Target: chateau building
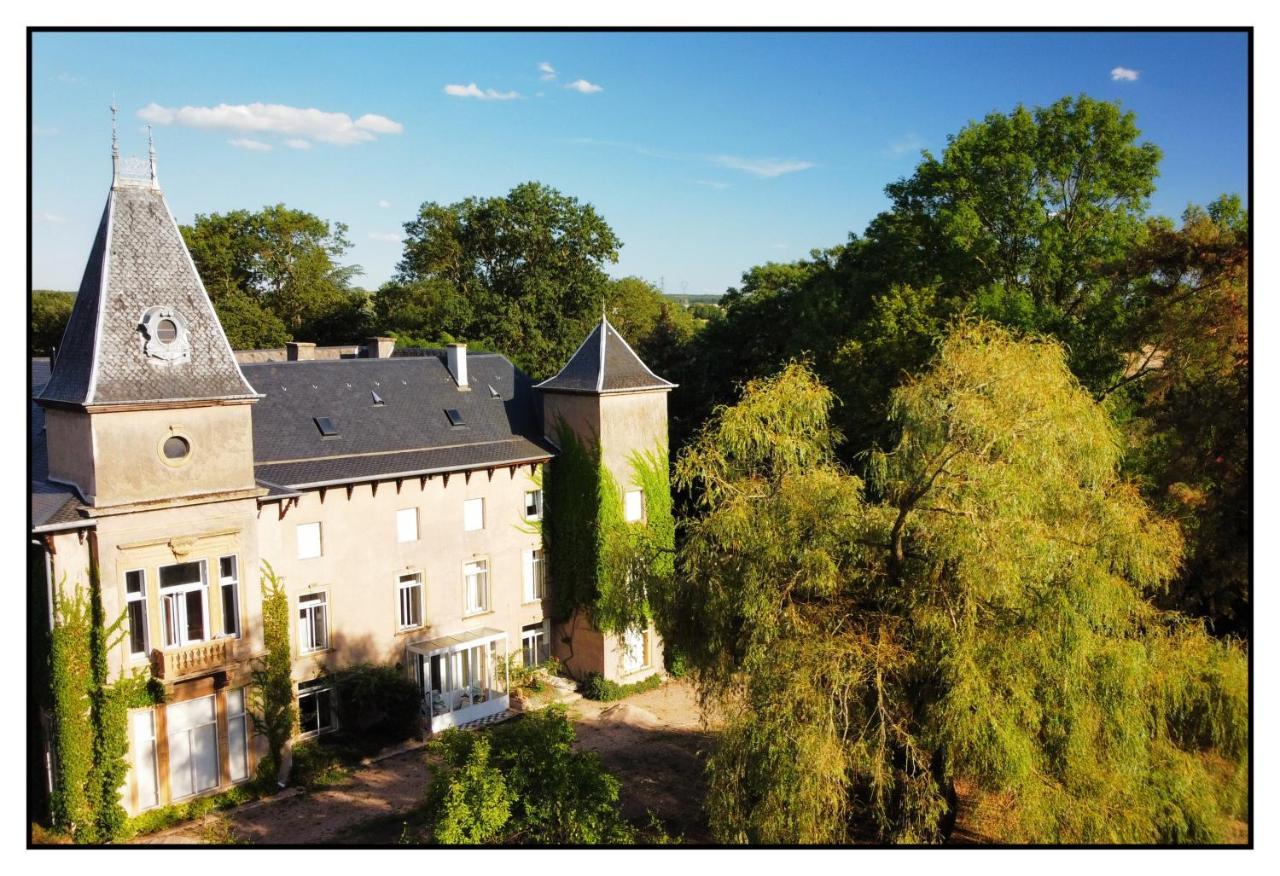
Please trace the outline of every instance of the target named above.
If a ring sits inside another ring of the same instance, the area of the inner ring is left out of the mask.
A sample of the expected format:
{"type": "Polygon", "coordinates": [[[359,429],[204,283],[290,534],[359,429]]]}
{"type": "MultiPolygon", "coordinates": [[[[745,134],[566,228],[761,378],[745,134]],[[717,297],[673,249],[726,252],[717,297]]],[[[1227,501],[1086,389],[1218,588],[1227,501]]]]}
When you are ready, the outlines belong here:
{"type": "MultiPolygon", "coordinates": [[[[252,776],[265,748],[247,715],[250,670],[264,653],[260,577],[268,566],[283,583],[289,601],[295,693],[302,737],[337,729],[330,673],[360,661],[399,666],[421,690],[424,730],[435,731],[502,713],[509,707],[503,665],[508,656],[529,665],[558,655],[578,678],[592,672],[627,683],[662,670],[661,643],[651,627],[618,637],[601,635],[583,617],[552,625],[547,561],[541,538],[543,472],[556,465],[560,424],[594,445],[621,488],[624,520],[643,522],[648,502],[630,469],[632,454],[666,450],[668,382],[652,374],[604,317],[559,374],[537,385],[502,355],[469,353],[461,343],[438,351],[396,351],[390,339],[372,339],[333,358],[309,344],[291,344],[287,353],[236,354],[230,347],[157,181],[155,159],[123,163],[113,149],[113,180],[68,326],[53,362],[33,361],[31,533],[49,596],[89,587],[92,568],[98,575],[103,617],[126,619],[108,660],[111,679],[143,669],[165,684],[165,704],[129,711],[129,773],[121,798],[130,814],[231,786],[252,776]]],[[[50,757],[57,757],[56,729],[50,728],[50,757]]]]}

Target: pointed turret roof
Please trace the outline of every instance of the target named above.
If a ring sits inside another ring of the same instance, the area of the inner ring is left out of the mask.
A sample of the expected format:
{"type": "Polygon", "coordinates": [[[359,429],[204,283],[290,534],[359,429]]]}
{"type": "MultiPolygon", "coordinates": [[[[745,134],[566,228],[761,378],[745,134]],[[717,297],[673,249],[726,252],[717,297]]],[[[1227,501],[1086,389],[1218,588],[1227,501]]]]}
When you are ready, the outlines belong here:
{"type": "Polygon", "coordinates": [[[558,374],[539,384],[537,388],[545,391],[599,394],[633,392],[651,390],[671,390],[676,385],[657,376],[648,368],[602,313],[602,319],[558,374]]]}
{"type": "Polygon", "coordinates": [[[154,148],[148,159],[121,161],[113,143],[113,182],[71,315],[48,383],[37,400],[46,403],[84,407],[102,405],[258,398],[243,375],[156,179],[154,148]]]}

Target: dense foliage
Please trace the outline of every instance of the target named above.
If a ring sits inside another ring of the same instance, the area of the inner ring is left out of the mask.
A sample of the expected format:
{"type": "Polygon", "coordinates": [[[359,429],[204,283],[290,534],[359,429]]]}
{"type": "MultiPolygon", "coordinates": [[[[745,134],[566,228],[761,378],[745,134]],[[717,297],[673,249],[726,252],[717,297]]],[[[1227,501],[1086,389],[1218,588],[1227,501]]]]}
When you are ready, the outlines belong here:
{"type": "Polygon", "coordinates": [[[427,791],[426,807],[434,841],[443,844],[618,844],[635,842],[636,833],[620,814],[618,802],[619,782],[603,768],[596,752],[574,750],[575,732],[562,706],[552,706],[498,726],[483,734],[448,729],[430,744],[430,752],[441,760],[427,791]]]}
{"type": "Polygon", "coordinates": [[[275,784],[282,769],[284,748],[294,733],[296,721],[292,677],[292,658],[289,639],[290,623],[289,601],[282,582],[269,563],[263,560],[261,577],[264,654],[252,671],[249,713],[255,732],[266,738],[267,752],[258,763],[257,778],[261,784],[268,787],[275,784]]]}
{"type": "Polygon", "coordinates": [[[422,695],[416,683],[405,675],[404,671],[394,666],[360,663],[338,671],[330,675],[336,696],[339,727],[371,745],[410,738],[421,734],[420,708],[422,695]]]}
{"type": "Polygon", "coordinates": [[[891,409],[899,442],[870,461],[868,486],[836,460],[830,391],[800,364],[748,385],[739,404],[719,410],[677,462],[677,483],[698,498],[680,553],[680,584],[661,601],[660,629],[688,658],[705,697],[725,714],[728,725],[709,764],[711,825],[722,840],[743,842],[931,841],[946,835],[954,815],[956,781],[975,790],[986,830],[1003,841],[1172,842],[1221,840],[1231,816],[1240,816],[1247,770],[1247,663],[1242,649],[1151,603],[1177,569],[1182,544],[1176,525],[1154,513],[1120,472],[1121,438],[1107,414],[1071,374],[1063,347],[1045,338],[1018,339],[990,323],[962,323],[944,340],[930,368],[893,393],[891,409]]]}
{"type": "Polygon", "coordinates": [[[75,294],[65,292],[34,290],[31,294],[30,337],[31,354],[38,356],[49,356],[60,343],[75,300],[75,294]]]}
{"type": "Polygon", "coordinates": [[[621,684],[605,678],[601,674],[593,672],[589,674],[583,685],[583,696],[589,699],[600,701],[613,701],[622,699],[635,694],[657,689],[663,682],[662,675],[654,673],[637,682],[621,684]]]}

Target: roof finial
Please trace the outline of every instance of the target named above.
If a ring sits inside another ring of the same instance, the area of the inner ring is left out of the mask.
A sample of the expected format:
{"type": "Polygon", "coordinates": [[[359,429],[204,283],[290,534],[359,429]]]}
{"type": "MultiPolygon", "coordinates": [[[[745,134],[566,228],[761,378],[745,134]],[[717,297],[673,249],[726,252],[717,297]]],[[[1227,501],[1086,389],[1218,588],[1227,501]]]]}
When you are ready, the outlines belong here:
{"type": "Polygon", "coordinates": [[[113,174],[113,184],[118,181],[119,171],[119,156],[117,126],[117,108],[114,93],[113,94],[110,109],[112,120],[112,152],[113,174]]]}
{"type": "Polygon", "coordinates": [[[152,132],[152,126],[148,124],[146,127],[148,138],[150,173],[150,178],[153,185],[158,185],[157,178],[156,154],[152,132]]]}

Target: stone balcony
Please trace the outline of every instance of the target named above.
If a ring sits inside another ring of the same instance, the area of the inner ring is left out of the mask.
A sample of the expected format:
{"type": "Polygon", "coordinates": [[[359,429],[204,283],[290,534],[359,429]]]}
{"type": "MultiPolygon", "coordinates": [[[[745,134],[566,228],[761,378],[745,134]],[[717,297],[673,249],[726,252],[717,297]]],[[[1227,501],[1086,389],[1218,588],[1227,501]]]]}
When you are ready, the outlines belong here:
{"type": "Polygon", "coordinates": [[[154,649],[151,656],[152,674],[157,678],[169,682],[209,675],[229,669],[241,659],[241,638],[220,638],[183,647],[164,650],[154,649]]]}

